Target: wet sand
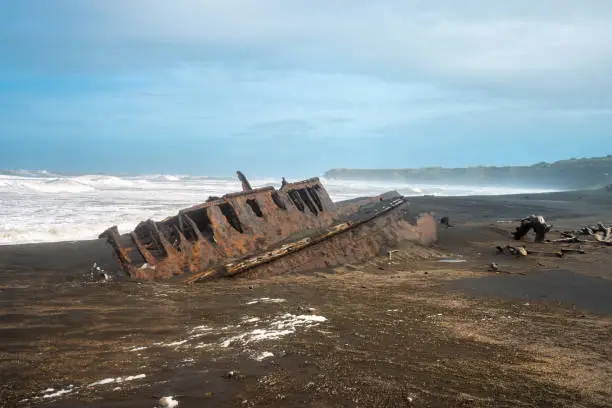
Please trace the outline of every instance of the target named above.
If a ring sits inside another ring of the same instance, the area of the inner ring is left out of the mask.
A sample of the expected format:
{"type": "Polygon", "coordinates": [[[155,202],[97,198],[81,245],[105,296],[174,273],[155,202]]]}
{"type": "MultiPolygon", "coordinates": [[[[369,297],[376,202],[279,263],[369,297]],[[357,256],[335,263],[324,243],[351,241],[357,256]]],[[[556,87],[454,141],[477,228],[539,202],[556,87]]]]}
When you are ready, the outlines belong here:
{"type": "MultiPolygon", "coordinates": [[[[171,283],[95,282],[89,278],[93,262],[109,271],[117,267],[103,241],[0,247],[0,406],[99,407],[154,406],[155,396],[176,395],[182,407],[334,407],[429,407],[452,406],[475,407],[597,407],[612,406],[612,320],[611,311],[612,247],[588,247],[585,254],[571,254],[562,258],[532,256],[517,258],[496,254],[495,245],[506,245],[514,223],[505,222],[534,213],[542,214],[559,229],[572,228],[588,222],[612,222],[612,195],[589,193],[450,198],[422,197],[412,199],[413,212],[431,210],[450,217],[454,227],[440,230],[440,241],[433,249],[405,243],[397,253],[359,265],[265,277],[244,276],[189,286],[171,283]],[[511,274],[487,272],[492,261],[511,274]],[[466,262],[439,262],[443,259],[466,262]]],[[[525,242],[530,249],[551,250],[551,245],[525,242]]]]}
{"type": "Polygon", "coordinates": [[[612,303],[610,299],[612,292],[612,280],[598,277],[587,276],[583,274],[561,269],[559,270],[546,270],[538,272],[534,272],[524,275],[496,275],[479,278],[456,280],[447,287],[478,296],[492,296],[510,298],[519,300],[532,301],[544,300],[570,306],[590,312],[605,315],[612,315],[612,303]]]}

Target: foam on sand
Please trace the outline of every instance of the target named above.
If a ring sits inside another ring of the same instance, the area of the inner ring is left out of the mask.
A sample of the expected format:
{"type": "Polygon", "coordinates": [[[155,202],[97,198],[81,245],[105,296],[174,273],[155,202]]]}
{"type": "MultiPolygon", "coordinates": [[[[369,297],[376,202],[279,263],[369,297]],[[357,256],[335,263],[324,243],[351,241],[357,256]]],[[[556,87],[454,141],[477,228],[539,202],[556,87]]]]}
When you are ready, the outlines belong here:
{"type": "Polygon", "coordinates": [[[267,358],[274,357],[274,354],[270,352],[264,351],[265,352],[260,352],[262,353],[252,355],[251,358],[255,360],[260,362],[267,358]]]}
{"type": "Polygon", "coordinates": [[[89,387],[93,387],[97,386],[110,384],[115,383],[120,383],[132,381],[146,378],[146,374],[137,374],[139,375],[121,377],[111,378],[106,378],[92,383],[87,386],[89,387]]]}
{"type": "Polygon", "coordinates": [[[248,302],[246,302],[246,305],[252,305],[260,303],[282,303],[286,301],[285,299],[279,298],[275,298],[263,297],[261,298],[252,300],[248,302]]]}
{"type": "Polygon", "coordinates": [[[283,337],[296,332],[298,328],[302,328],[306,329],[311,327],[316,326],[320,323],[327,321],[326,317],[314,315],[295,315],[287,313],[276,318],[269,322],[261,322],[268,327],[256,329],[230,337],[221,342],[220,345],[225,348],[233,344],[241,344],[245,345],[266,340],[270,340],[279,339],[283,337]]]}
{"type": "Polygon", "coordinates": [[[46,399],[50,399],[59,397],[63,395],[71,393],[77,389],[77,388],[72,385],[69,385],[68,387],[64,389],[56,390],[52,388],[46,389],[48,390],[43,391],[42,396],[39,398],[46,399]]]}

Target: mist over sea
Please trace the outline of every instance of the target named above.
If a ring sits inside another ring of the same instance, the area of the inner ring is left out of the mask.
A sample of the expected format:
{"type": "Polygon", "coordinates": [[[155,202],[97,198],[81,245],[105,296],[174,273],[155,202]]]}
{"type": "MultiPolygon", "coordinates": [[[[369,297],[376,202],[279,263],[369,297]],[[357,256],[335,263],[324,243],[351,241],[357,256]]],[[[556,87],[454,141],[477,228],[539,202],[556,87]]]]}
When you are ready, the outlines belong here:
{"type": "MultiPolygon", "coordinates": [[[[236,178],[219,178],[200,176],[168,175],[156,175],[125,177],[102,175],[63,176],[42,171],[13,171],[0,174],[0,244],[14,244],[89,239],[94,239],[109,226],[117,225],[121,233],[131,231],[140,221],[148,219],[160,220],[168,216],[176,214],[178,210],[204,201],[211,195],[219,196],[242,189],[240,183],[236,178]]],[[[321,179],[334,201],[344,200],[366,195],[373,195],[394,189],[407,196],[430,194],[446,196],[471,195],[491,195],[545,191],[531,189],[466,186],[404,184],[395,182],[350,181],[321,179]]],[[[250,179],[253,187],[273,186],[280,187],[280,179],[250,179]]]]}

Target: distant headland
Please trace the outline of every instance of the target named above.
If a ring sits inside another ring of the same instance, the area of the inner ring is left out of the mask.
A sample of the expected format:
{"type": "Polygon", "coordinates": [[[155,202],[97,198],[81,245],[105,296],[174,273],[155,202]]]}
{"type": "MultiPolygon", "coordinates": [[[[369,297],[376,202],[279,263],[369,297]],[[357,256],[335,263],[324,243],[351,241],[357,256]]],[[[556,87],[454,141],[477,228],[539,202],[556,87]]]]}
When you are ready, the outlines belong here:
{"type": "Polygon", "coordinates": [[[331,169],[324,173],[325,178],[334,179],[376,181],[390,181],[411,183],[501,186],[513,186],[570,189],[583,189],[603,187],[612,184],[612,154],[604,157],[588,158],[575,158],[548,163],[542,162],[528,166],[480,166],[460,168],[429,167],[423,168],[387,169],[331,169]]]}

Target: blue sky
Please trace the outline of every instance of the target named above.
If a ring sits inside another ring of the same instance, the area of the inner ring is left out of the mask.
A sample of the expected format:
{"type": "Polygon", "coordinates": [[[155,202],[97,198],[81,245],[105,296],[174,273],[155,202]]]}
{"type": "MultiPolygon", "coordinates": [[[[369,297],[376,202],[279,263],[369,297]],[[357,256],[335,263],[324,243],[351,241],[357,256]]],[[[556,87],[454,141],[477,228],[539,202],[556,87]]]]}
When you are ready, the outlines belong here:
{"type": "Polygon", "coordinates": [[[472,0],[454,1],[380,0],[376,1],[340,0],[223,0],[116,0],[94,1],[70,0],[0,0],[0,168],[44,169],[68,172],[232,174],[237,167],[252,175],[313,175],[334,167],[400,167],[520,164],[574,157],[612,154],[612,3],[608,0],[472,0]]]}

